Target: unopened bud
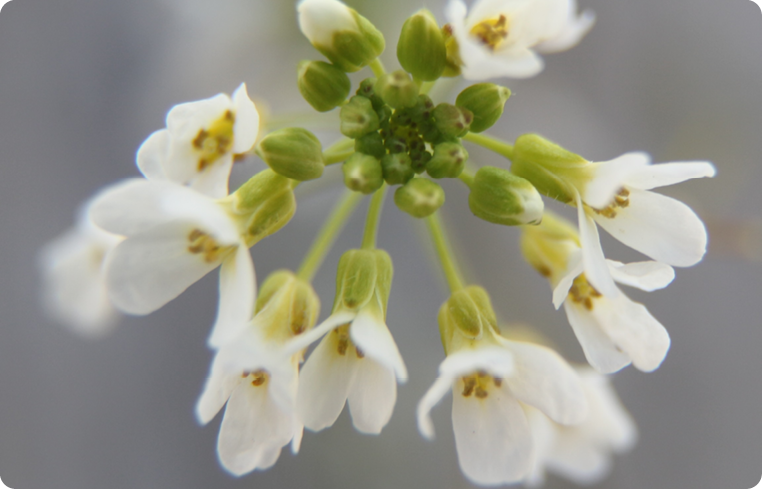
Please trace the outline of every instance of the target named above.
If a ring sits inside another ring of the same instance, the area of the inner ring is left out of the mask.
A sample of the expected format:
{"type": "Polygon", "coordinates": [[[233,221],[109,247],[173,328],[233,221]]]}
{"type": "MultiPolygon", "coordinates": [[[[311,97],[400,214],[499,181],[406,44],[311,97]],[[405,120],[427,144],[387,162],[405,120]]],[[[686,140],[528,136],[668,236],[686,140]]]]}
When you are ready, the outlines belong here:
{"type": "Polygon", "coordinates": [[[427,81],[437,80],[445,69],[446,61],[446,51],[444,38],[434,16],[427,9],[422,9],[404,22],[397,47],[397,56],[401,66],[418,80],[427,81]]]}
{"type": "Polygon", "coordinates": [[[458,143],[447,142],[438,144],[434,148],[434,153],[431,159],[426,166],[426,170],[429,175],[434,178],[456,178],[461,174],[468,159],[468,154],[464,147],[458,143]]]}
{"type": "Polygon", "coordinates": [[[416,218],[424,218],[429,216],[438,210],[445,202],[445,195],[444,191],[440,185],[432,181],[425,178],[414,178],[396,190],[394,196],[394,200],[399,209],[416,218]]]}
{"type": "Polygon", "coordinates": [[[393,108],[398,109],[415,106],[418,100],[419,91],[417,86],[405,71],[399,70],[390,73],[384,74],[377,82],[375,86],[375,93],[379,95],[387,104],[393,108]]]}
{"type": "Polygon", "coordinates": [[[469,206],[474,215],[489,222],[506,225],[538,224],[542,218],[544,206],[541,196],[530,182],[514,175],[507,170],[493,167],[482,167],[476,174],[470,186],[469,206]]]}
{"type": "Polygon", "coordinates": [[[286,341],[292,337],[302,333],[314,326],[319,315],[320,303],[316,293],[309,283],[299,278],[292,272],[288,270],[279,270],[269,275],[260,289],[255,308],[256,324],[265,329],[264,333],[268,338],[286,341]]]}
{"type": "Polygon", "coordinates": [[[540,136],[535,134],[527,134],[519,137],[515,142],[512,158],[512,172],[516,175],[529,180],[537,189],[540,193],[565,203],[574,202],[577,189],[582,189],[591,178],[592,166],[589,161],[576,154],[572,153],[540,136]]]}
{"type": "Polygon", "coordinates": [[[296,203],[290,179],[282,176],[268,169],[261,172],[250,179],[232,195],[233,201],[232,212],[246,219],[247,223],[246,227],[248,231],[246,239],[247,245],[251,246],[266,237],[276,232],[289,222],[296,210],[296,203]]]}
{"type": "Polygon", "coordinates": [[[383,137],[377,132],[372,132],[355,140],[355,151],[373,156],[378,159],[383,158],[386,154],[386,149],[384,143],[383,137]]]}
{"type": "Polygon", "coordinates": [[[468,109],[462,108],[446,103],[440,103],[433,111],[433,115],[436,128],[444,137],[448,138],[465,136],[469,131],[470,125],[473,120],[473,115],[468,109]]]}
{"type": "Polygon", "coordinates": [[[384,179],[388,185],[392,185],[403,184],[409,181],[415,174],[410,156],[406,153],[386,154],[381,160],[381,165],[384,179]]]}
{"type": "Polygon", "coordinates": [[[285,128],[273,132],[264,137],[257,145],[256,152],[268,165],[275,172],[285,177],[300,181],[312,180],[321,177],[325,166],[323,158],[321,143],[315,135],[303,128],[285,128]]]}
{"type": "Polygon", "coordinates": [[[489,128],[499,120],[502,115],[505,104],[511,93],[508,88],[489,83],[479,83],[471,86],[462,91],[458,96],[456,100],[456,106],[467,109],[473,113],[473,120],[470,126],[470,132],[481,132],[489,128]]]}
{"type": "Polygon", "coordinates": [[[353,249],[345,252],[339,261],[337,273],[337,286],[333,312],[342,309],[355,311],[366,305],[376,296],[382,303],[382,313],[385,314],[393,273],[393,269],[391,259],[385,251],[377,249],[353,249]]]}
{"type": "Polygon", "coordinates": [[[471,340],[480,339],[486,330],[497,331],[497,320],[488,295],[483,288],[476,286],[468,286],[453,293],[440,309],[439,314],[439,328],[446,351],[450,350],[454,343],[464,339],[471,340]]]}
{"type": "Polygon", "coordinates": [[[345,101],[351,89],[351,83],[345,72],[328,63],[320,61],[301,61],[298,66],[298,88],[305,100],[316,110],[320,112],[330,111],[345,101]]]}
{"type": "Polygon", "coordinates": [[[372,156],[361,153],[354,153],[349,159],[344,162],[343,167],[344,181],[347,188],[366,194],[372,193],[379,189],[384,183],[382,169],[379,160],[372,156]]]}
{"type": "Polygon", "coordinates": [[[379,119],[377,114],[368,98],[356,95],[351,98],[348,103],[341,107],[340,114],[340,132],[349,138],[356,139],[379,129],[379,119]]]}
{"type": "Polygon", "coordinates": [[[303,0],[298,7],[300,28],[304,34],[315,48],[328,58],[337,67],[347,72],[354,72],[369,64],[383,52],[385,45],[383,36],[372,23],[352,9],[337,0],[303,0]]]}

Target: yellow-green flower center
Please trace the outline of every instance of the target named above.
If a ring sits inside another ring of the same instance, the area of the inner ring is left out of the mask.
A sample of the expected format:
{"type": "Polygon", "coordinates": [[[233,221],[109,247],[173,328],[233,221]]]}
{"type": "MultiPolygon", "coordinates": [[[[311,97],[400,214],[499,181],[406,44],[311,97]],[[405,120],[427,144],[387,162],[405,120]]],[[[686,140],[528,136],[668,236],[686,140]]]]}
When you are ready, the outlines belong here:
{"type": "Polygon", "coordinates": [[[208,263],[212,263],[221,260],[223,256],[232,250],[235,246],[221,246],[215,239],[205,232],[198,229],[195,229],[189,233],[188,238],[189,245],[187,249],[190,253],[195,254],[202,255],[204,260],[208,263]]]}
{"type": "Polygon", "coordinates": [[[616,217],[618,210],[624,208],[628,207],[629,203],[629,197],[630,193],[626,188],[621,188],[610,205],[602,209],[597,209],[593,208],[594,212],[607,218],[612,218],[616,217]]]}
{"type": "Polygon", "coordinates": [[[509,34],[509,25],[506,15],[501,15],[497,18],[489,19],[481,22],[472,27],[470,34],[481,40],[482,43],[490,49],[494,51],[506,40],[509,34]]]}
{"type": "Polygon", "coordinates": [[[260,387],[265,386],[270,377],[269,373],[265,370],[260,369],[253,372],[243,372],[242,377],[245,379],[249,380],[254,387],[260,387]]]}
{"type": "Polygon", "coordinates": [[[349,332],[350,324],[348,323],[333,330],[332,334],[334,335],[337,342],[336,349],[339,355],[343,356],[346,355],[349,348],[353,346],[356,356],[361,359],[365,357],[365,356],[361,349],[354,345],[350,337],[349,332]]]}
{"type": "Polygon", "coordinates": [[[201,129],[195,138],[193,139],[192,144],[199,154],[197,170],[201,172],[216,161],[225,154],[229,152],[232,146],[234,134],[233,129],[235,121],[235,117],[232,111],[227,110],[223,116],[215,121],[206,129],[201,129]]]}
{"type": "Polygon", "coordinates": [[[480,371],[473,375],[462,377],[463,387],[462,396],[467,397],[474,396],[479,399],[483,399],[488,397],[490,389],[500,388],[503,382],[502,378],[494,377],[483,371],[480,371]]]}
{"type": "Polygon", "coordinates": [[[595,289],[587,280],[584,274],[580,274],[574,281],[569,291],[568,297],[574,302],[582,305],[588,310],[592,310],[594,306],[594,300],[602,296],[602,294],[595,289]]]}

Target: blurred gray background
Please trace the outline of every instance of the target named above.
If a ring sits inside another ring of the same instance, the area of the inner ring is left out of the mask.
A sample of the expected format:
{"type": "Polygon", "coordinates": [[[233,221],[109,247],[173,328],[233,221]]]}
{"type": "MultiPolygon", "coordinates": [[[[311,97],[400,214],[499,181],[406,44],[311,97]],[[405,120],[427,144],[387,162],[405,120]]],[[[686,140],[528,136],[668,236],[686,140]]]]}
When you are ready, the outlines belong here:
{"type": "MultiPolygon", "coordinates": [[[[418,225],[387,201],[379,244],[392,254],[397,269],[387,319],[410,371],[410,382],[400,388],[394,418],[378,438],[357,434],[345,412],[332,429],[307,435],[297,458],[285,450],[274,469],[235,480],[219,467],[214,451],[220,416],[203,429],[196,424],[192,411],[212,358],[204,343],[216,308],[216,277],[213,273],[151,317],[125,317],[112,336],[88,342],[47,319],[39,305],[38,249],[71,225],[77,205],[103,185],[138,174],[133,164],[136,147],[153,131],[161,127],[171,105],[234,90],[241,80],[276,112],[296,113],[307,109],[295,86],[295,64],[300,58],[321,59],[298,32],[293,1],[217,0],[12,0],[0,13],[0,475],[13,489],[318,487],[322,488],[471,487],[458,471],[447,399],[433,413],[439,439],[427,443],[416,432],[414,407],[433,379],[442,356],[435,315],[445,295],[438,275],[430,270],[418,225]]],[[[576,49],[547,57],[547,69],[533,80],[503,82],[513,90],[503,121],[490,132],[511,139],[524,132],[539,132],[592,160],[607,160],[630,150],[649,150],[656,161],[709,159],[719,167],[715,181],[694,181],[664,191],[687,202],[707,221],[711,232],[710,255],[696,268],[680,270],[672,287],[650,296],[634,293],[670,331],[674,345],[661,369],[648,375],[630,368],[615,376],[619,394],[639,425],[640,442],[631,453],[617,458],[612,475],[599,488],[751,488],[762,475],[762,300],[761,233],[762,177],[762,13],[750,0],[580,0],[581,7],[595,9],[599,22],[576,49]]],[[[569,360],[584,360],[563,314],[552,309],[548,284],[525,264],[517,250],[517,230],[489,225],[470,216],[462,187],[452,184],[444,210],[457,247],[470,265],[470,278],[488,287],[503,320],[531,323],[548,335],[569,360]]],[[[281,267],[296,267],[341,187],[335,182],[301,194],[299,211],[290,226],[252,249],[259,277],[281,267]]],[[[443,21],[443,1],[349,1],[385,32],[389,46],[384,58],[388,67],[396,67],[394,47],[403,18],[426,5],[443,21]]],[[[334,267],[341,249],[360,245],[362,212],[358,213],[314,283],[327,310],[332,299],[334,267]]],[[[622,260],[639,259],[638,255],[605,238],[607,255],[622,260]]],[[[262,166],[253,159],[235,169],[238,183],[262,166]]],[[[479,164],[504,165],[505,161],[474,149],[471,157],[479,164]]],[[[546,488],[574,487],[550,476],[546,488]]]]}

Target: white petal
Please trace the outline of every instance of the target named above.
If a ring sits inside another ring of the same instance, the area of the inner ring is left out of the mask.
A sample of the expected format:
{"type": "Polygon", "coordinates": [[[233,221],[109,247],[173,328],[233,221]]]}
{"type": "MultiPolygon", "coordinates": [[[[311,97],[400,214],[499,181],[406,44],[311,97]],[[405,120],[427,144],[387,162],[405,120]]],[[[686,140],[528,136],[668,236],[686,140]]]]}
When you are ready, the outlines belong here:
{"type": "Polygon", "coordinates": [[[462,350],[451,354],[440,364],[439,372],[442,377],[456,378],[476,371],[483,370],[496,377],[505,378],[514,374],[514,360],[512,352],[506,348],[501,346],[491,346],[470,350],[462,350]]]}
{"type": "Polygon", "coordinates": [[[631,363],[631,359],[626,353],[622,352],[605,332],[601,328],[596,319],[590,312],[580,305],[568,301],[563,304],[568,320],[581,346],[590,365],[602,373],[610,373],[620,370],[631,363]]]}
{"type": "Polygon", "coordinates": [[[591,411],[590,421],[579,427],[585,430],[587,436],[592,435],[599,444],[605,444],[617,452],[623,452],[632,448],[637,440],[637,428],[632,418],[619,400],[611,383],[611,379],[588,368],[583,368],[578,370],[590,403],[591,411]],[[591,434],[591,429],[595,430],[591,434]]]}
{"type": "Polygon", "coordinates": [[[462,471],[472,482],[485,485],[494,485],[514,482],[524,477],[531,468],[532,440],[525,414],[517,401],[511,397],[506,388],[491,393],[487,398],[480,400],[473,396],[464,398],[460,393],[459,384],[453,390],[453,401],[452,418],[459,463],[462,471]]]}
{"type": "Polygon", "coordinates": [[[291,441],[291,450],[294,455],[298,454],[300,450],[301,443],[303,438],[304,426],[299,422],[297,417],[295,415],[294,419],[296,424],[294,430],[294,436],[291,441]]]}
{"type": "Polygon", "coordinates": [[[596,19],[595,13],[591,10],[585,10],[578,17],[576,14],[576,4],[572,11],[573,15],[568,20],[566,24],[563,28],[556,36],[537,45],[535,48],[538,52],[545,53],[553,53],[566,50],[577,45],[584,36],[590,31],[594,24],[596,19]]]}
{"type": "Polygon", "coordinates": [[[253,262],[248,248],[242,243],[229,255],[223,260],[220,270],[219,289],[219,305],[215,323],[208,341],[208,345],[213,348],[218,348],[242,333],[252,319],[256,294],[256,282],[253,262]]]}
{"type": "Polygon", "coordinates": [[[355,318],[356,314],[352,312],[342,311],[332,314],[323,322],[310,330],[297,336],[286,344],[283,349],[285,355],[290,356],[306,348],[312,343],[327,333],[340,326],[349,323],[355,318]]]}
{"type": "Polygon", "coordinates": [[[645,306],[634,302],[622,293],[617,299],[597,302],[593,310],[593,314],[602,329],[620,349],[630,356],[634,366],[640,370],[649,372],[658,368],[664,359],[670,347],[670,339],[668,333],[661,323],[652,316],[645,306]]]}
{"type": "Polygon", "coordinates": [[[434,440],[435,434],[433,424],[430,415],[431,410],[443,397],[452,388],[452,384],[455,377],[440,375],[435,381],[418,404],[416,413],[418,426],[421,435],[430,440],[434,440]]]}
{"type": "Polygon", "coordinates": [[[396,381],[394,371],[367,356],[357,361],[356,373],[348,394],[348,403],[354,426],[360,433],[373,434],[379,434],[391,418],[396,401],[396,381]]]}
{"type": "MultiPolygon", "coordinates": [[[[496,19],[501,15],[508,17],[513,17],[523,9],[532,4],[532,0],[479,0],[473,4],[468,16],[466,26],[470,29],[476,24],[486,20],[496,19]]],[[[465,17],[466,9],[464,4],[462,10],[463,17],[465,17]]]]}
{"type": "Polygon", "coordinates": [[[672,282],[675,276],[674,269],[670,266],[663,263],[651,261],[639,262],[635,262],[627,264],[610,260],[607,260],[610,272],[616,282],[650,292],[664,288],[672,282]]]}
{"type": "Polygon", "coordinates": [[[580,274],[584,272],[584,266],[582,254],[581,250],[569,256],[568,261],[568,270],[555,287],[553,291],[553,303],[555,308],[558,309],[566,299],[573,282],[580,274]]]}
{"type": "Polygon", "coordinates": [[[381,318],[367,308],[363,308],[359,312],[351,325],[349,332],[352,340],[364,353],[367,357],[375,360],[385,367],[394,371],[399,381],[403,384],[407,379],[407,371],[401,356],[388,328],[381,318]]]}
{"type": "Polygon", "coordinates": [[[188,252],[188,235],[194,228],[183,222],[171,222],[164,225],[136,235],[120,243],[107,257],[104,270],[111,298],[115,306],[127,313],[140,315],[152,313],[177,296],[207,273],[218,266],[219,262],[206,262],[201,255],[188,252]]]}
{"type": "Polygon", "coordinates": [[[336,0],[302,0],[297,7],[299,15],[299,25],[302,32],[313,44],[328,46],[332,45],[334,32],[346,30],[358,31],[357,24],[347,6],[336,0]]]}
{"type": "Polygon", "coordinates": [[[224,468],[238,477],[253,470],[268,468],[274,464],[280,452],[280,448],[288,443],[292,437],[293,424],[292,417],[282,412],[276,404],[269,398],[267,388],[263,386],[256,387],[247,382],[243,382],[233,392],[228,402],[218,438],[218,455],[224,468]]]}
{"type": "Polygon", "coordinates": [[[199,424],[204,425],[211,421],[228,400],[235,387],[241,383],[242,377],[241,373],[230,372],[224,365],[219,354],[217,354],[214,359],[203,391],[196,405],[196,417],[199,424]]]}
{"type": "Polygon", "coordinates": [[[220,93],[213,97],[206,99],[176,105],[169,111],[166,120],[167,128],[173,139],[179,143],[188,144],[197,136],[200,130],[205,128],[213,122],[222,117],[226,111],[232,109],[232,102],[228,95],[220,93]]]}
{"type": "Polygon", "coordinates": [[[503,340],[514,356],[515,370],[512,375],[504,379],[510,390],[511,394],[521,401],[535,407],[560,424],[574,424],[583,421],[588,412],[587,402],[578,375],[556,352],[543,346],[527,343],[503,340]]]}
{"type": "Polygon", "coordinates": [[[706,228],[700,218],[685,204],[669,197],[645,190],[630,189],[628,207],[617,209],[616,217],[609,218],[596,214],[594,217],[598,224],[618,240],[657,261],[680,267],[692,266],[701,260],[706,252],[707,238],[706,228]]]}
{"type": "Polygon", "coordinates": [[[150,180],[165,180],[166,178],[163,168],[163,165],[167,157],[168,146],[169,142],[169,132],[165,129],[153,132],[140,147],[138,150],[136,159],[138,168],[145,177],[150,180]]]}
{"type": "Polygon", "coordinates": [[[581,191],[582,200],[589,206],[599,209],[605,208],[610,205],[616,194],[624,185],[630,175],[650,166],[650,157],[647,153],[639,152],[632,152],[620,156],[612,160],[593,164],[595,177],[581,191]]]}
{"type": "Polygon", "coordinates": [[[204,170],[196,175],[190,183],[190,187],[198,192],[215,199],[219,199],[228,195],[229,191],[229,178],[234,162],[232,154],[228,153],[223,155],[204,170]]]}
{"type": "Polygon", "coordinates": [[[577,195],[577,209],[584,267],[586,278],[591,285],[604,295],[610,297],[615,297],[620,293],[609,272],[600,242],[600,240],[595,222],[586,212],[578,194],[577,195]]]}
{"type": "Polygon", "coordinates": [[[682,162],[666,163],[650,166],[634,172],[627,177],[625,184],[630,187],[644,190],[676,184],[690,179],[712,177],[716,176],[716,168],[709,162],[699,161],[697,162],[682,162]]]}
{"type": "Polygon", "coordinates": [[[546,462],[549,470],[579,485],[587,486],[595,484],[603,480],[610,472],[612,463],[609,456],[598,446],[587,444],[580,444],[578,440],[561,437],[556,443],[551,454],[546,462]]]}
{"type": "Polygon", "coordinates": [[[559,430],[559,425],[555,424],[545,415],[537,409],[527,405],[523,405],[523,407],[529,423],[532,436],[533,448],[532,467],[527,477],[523,482],[526,487],[543,487],[545,480],[545,465],[549,454],[554,448],[559,430]]]}
{"type": "Polygon", "coordinates": [[[334,423],[340,414],[348,395],[350,387],[356,372],[357,360],[355,353],[349,349],[344,356],[337,353],[337,340],[334,334],[329,334],[318,345],[302,367],[299,382],[299,389],[297,399],[297,412],[305,427],[313,431],[318,431],[330,426],[334,423]]]}
{"type": "Polygon", "coordinates": [[[244,153],[250,150],[256,141],[259,131],[259,115],[254,103],[253,103],[248,95],[245,83],[242,83],[233,94],[233,106],[235,110],[234,139],[232,150],[234,154],[244,153]]]}

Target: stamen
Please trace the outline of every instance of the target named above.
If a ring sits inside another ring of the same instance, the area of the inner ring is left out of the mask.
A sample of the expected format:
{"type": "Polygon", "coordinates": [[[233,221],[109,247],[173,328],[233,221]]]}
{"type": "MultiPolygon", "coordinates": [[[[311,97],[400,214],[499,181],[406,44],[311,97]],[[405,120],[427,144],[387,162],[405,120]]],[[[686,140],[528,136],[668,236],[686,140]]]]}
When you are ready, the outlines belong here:
{"type": "Polygon", "coordinates": [[[498,388],[502,385],[503,379],[492,376],[485,371],[479,371],[470,376],[461,377],[464,383],[464,387],[462,393],[463,397],[469,397],[473,394],[478,399],[486,399],[489,395],[489,391],[493,386],[498,388]]]}
{"type": "Polygon", "coordinates": [[[471,30],[471,34],[476,37],[486,46],[493,51],[499,47],[509,35],[508,24],[508,20],[505,15],[501,15],[496,19],[489,19],[475,25],[471,30]]]}
{"type": "Polygon", "coordinates": [[[583,305],[588,311],[593,310],[594,304],[593,300],[602,296],[602,294],[595,289],[592,285],[590,285],[583,273],[576,278],[575,279],[569,291],[568,297],[574,302],[583,305]]]}
{"type": "Polygon", "coordinates": [[[610,219],[615,218],[618,212],[618,209],[629,207],[629,198],[630,192],[625,188],[621,188],[617,193],[612,203],[608,206],[602,209],[597,209],[593,208],[593,211],[600,215],[610,219]]]}
{"type": "Polygon", "coordinates": [[[187,250],[193,254],[202,254],[206,263],[212,263],[218,261],[234,247],[232,246],[220,246],[212,236],[198,229],[194,229],[189,233],[188,238],[189,244],[187,250]]]}
{"type": "Polygon", "coordinates": [[[233,129],[236,116],[228,109],[222,117],[211,124],[208,129],[201,129],[192,141],[192,145],[200,154],[197,165],[197,169],[200,173],[216,161],[225,154],[230,151],[233,141],[233,129]]]}
{"type": "Polygon", "coordinates": [[[259,387],[265,384],[269,377],[268,371],[263,370],[258,370],[251,373],[244,373],[244,377],[252,376],[251,384],[256,387],[259,387]]]}

